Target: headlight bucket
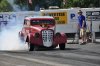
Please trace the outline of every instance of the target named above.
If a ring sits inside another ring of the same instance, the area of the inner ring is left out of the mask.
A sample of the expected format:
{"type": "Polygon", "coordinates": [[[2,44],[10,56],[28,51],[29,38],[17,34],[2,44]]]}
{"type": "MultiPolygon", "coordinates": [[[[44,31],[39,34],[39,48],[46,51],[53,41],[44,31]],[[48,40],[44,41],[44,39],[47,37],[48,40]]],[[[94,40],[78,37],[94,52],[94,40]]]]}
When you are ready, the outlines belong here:
{"type": "Polygon", "coordinates": [[[39,33],[35,33],[34,37],[37,38],[41,37],[40,36],[40,34],[39,33]]]}

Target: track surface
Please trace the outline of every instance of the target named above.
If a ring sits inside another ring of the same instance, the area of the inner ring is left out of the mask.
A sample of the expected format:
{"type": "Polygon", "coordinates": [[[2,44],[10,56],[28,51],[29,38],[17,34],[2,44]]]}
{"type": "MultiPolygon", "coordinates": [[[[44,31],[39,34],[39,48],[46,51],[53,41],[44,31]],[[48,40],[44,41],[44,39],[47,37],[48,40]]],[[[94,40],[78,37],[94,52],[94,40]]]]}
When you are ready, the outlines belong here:
{"type": "Polygon", "coordinates": [[[34,51],[30,52],[26,50],[10,51],[0,51],[0,66],[100,66],[100,53],[97,51],[100,51],[100,44],[94,44],[90,43],[92,44],[82,45],[75,44],[73,45],[66,45],[66,50],[59,50],[59,48],[57,48],[53,50],[48,50],[34,51]]]}

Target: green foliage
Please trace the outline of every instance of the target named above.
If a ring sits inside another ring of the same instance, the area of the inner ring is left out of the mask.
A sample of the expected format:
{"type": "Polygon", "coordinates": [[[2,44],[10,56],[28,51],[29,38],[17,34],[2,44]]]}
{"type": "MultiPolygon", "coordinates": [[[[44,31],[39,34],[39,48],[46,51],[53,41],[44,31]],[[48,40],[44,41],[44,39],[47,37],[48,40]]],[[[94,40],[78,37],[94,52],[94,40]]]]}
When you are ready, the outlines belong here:
{"type": "Polygon", "coordinates": [[[29,8],[28,7],[28,2],[27,1],[29,0],[14,0],[14,2],[17,6],[18,4],[21,10],[23,9],[23,7],[29,8]]]}
{"type": "Polygon", "coordinates": [[[67,0],[66,6],[67,8],[70,7],[79,7],[83,8],[94,7],[100,7],[100,0],[67,0]]]}
{"type": "Polygon", "coordinates": [[[13,9],[10,4],[9,4],[7,0],[0,0],[0,12],[8,12],[13,10],[13,9]]]}
{"type": "Polygon", "coordinates": [[[32,0],[32,4],[29,4],[28,0],[15,0],[15,4],[19,5],[21,9],[22,7],[27,5],[28,9],[30,10],[34,10],[36,5],[38,5],[42,8],[45,8],[46,9],[50,6],[57,6],[61,7],[62,0],[32,0]]]}
{"type": "Polygon", "coordinates": [[[60,8],[64,8],[77,7],[87,8],[90,7],[100,7],[100,0],[66,0],[66,4],[63,4],[63,0],[32,0],[32,4],[30,4],[29,5],[28,0],[15,0],[15,4],[19,5],[21,9],[23,6],[29,7],[27,8],[30,10],[34,10],[36,5],[38,4],[41,8],[49,9],[47,8],[50,6],[59,6],[60,8]]]}
{"type": "Polygon", "coordinates": [[[31,3],[30,5],[28,0],[14,0],[14,2],[17,6],[18,4],[21,10],[23,7],[27,7],[29,10],[33,10],[33,6],[36,6],[33,4],[39,0],[32,0],[32,5],[31,3]]]}
{"type": "Polygon", "coordinates": [[[29,0],[14,0],[14,3],[19,5],[21,7],[25,6],[26,4],[27,6],[27,1],[29,0]]]}

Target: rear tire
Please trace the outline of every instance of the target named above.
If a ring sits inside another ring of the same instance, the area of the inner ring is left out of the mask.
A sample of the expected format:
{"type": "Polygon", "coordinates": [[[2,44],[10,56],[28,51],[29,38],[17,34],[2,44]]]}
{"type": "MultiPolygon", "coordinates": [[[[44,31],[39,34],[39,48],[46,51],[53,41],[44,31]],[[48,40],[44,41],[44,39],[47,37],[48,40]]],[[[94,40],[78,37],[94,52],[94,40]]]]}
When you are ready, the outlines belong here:
{"type": "Polygon", "coordinates": [[[65,50],[65,43],[61,43],[63,44],[59,44],[60,51],[61,50],[65,50]]]}

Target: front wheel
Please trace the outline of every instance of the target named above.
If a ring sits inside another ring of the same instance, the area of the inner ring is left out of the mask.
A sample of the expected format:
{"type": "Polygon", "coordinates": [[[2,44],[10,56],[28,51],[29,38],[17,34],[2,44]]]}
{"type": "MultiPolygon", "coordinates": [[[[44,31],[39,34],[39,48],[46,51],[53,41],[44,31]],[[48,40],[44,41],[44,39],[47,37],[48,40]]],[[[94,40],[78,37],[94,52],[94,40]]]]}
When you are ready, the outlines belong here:
{"type": "Polygon", "coordinates": [[[65,43],[61,43],[63,44],[59,44],[60,51],[61,50],[65,50],[65,43]]]}
{"type": "Polygon", "coordinates": [[[34,45],[30,43],[29,46],[29,51],[34,51],[34,45]]]}

